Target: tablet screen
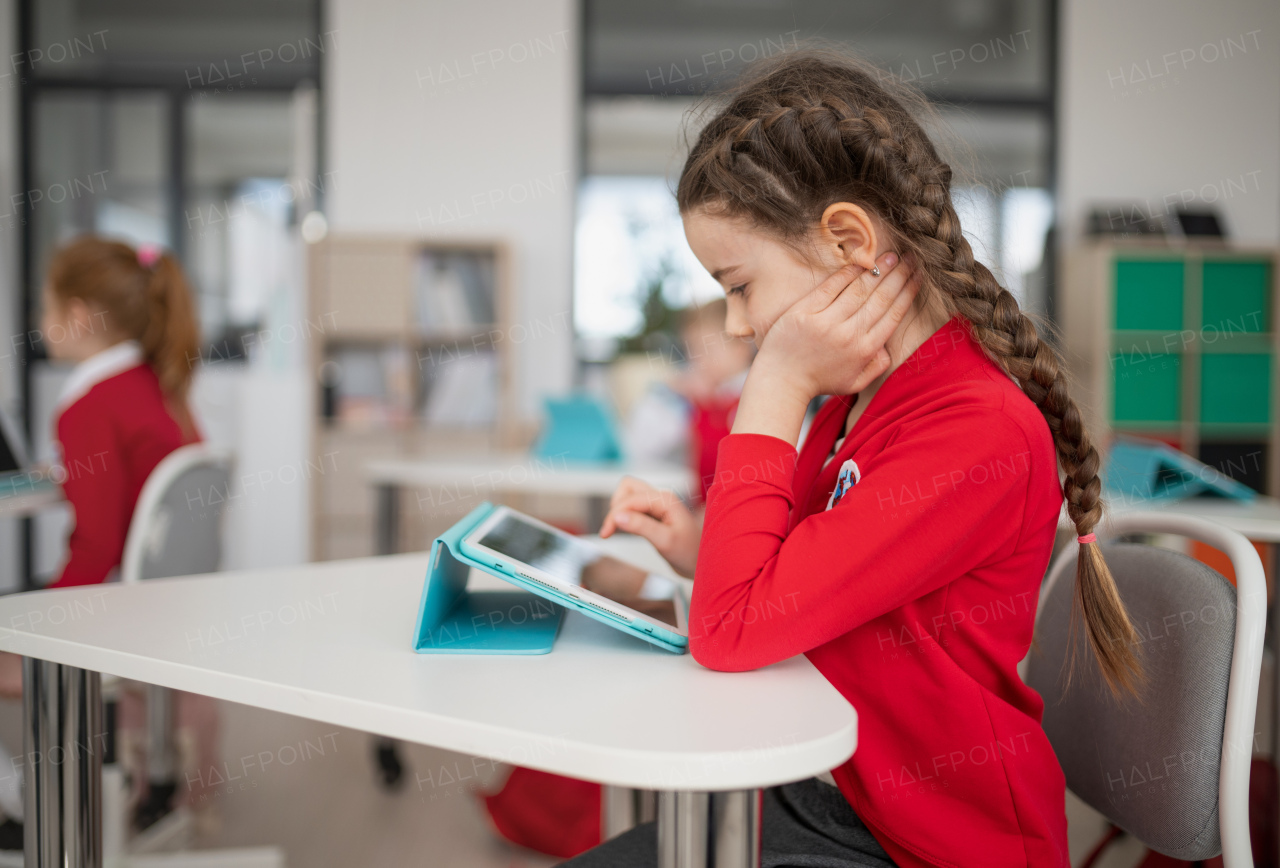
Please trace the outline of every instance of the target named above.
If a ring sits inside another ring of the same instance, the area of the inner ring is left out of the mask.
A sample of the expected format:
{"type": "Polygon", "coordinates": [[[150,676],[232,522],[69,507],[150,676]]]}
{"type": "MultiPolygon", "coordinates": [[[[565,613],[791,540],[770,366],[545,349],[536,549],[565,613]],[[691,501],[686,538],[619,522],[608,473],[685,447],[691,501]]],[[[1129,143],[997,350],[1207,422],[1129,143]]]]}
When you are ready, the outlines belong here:
{"type": "Polygon", "coordinates": [[[609,556],[587,543],[551,532],[507,513],[479,541],[480,545],[549,574],[567,583],[579,586],[666,624],[679,628],[673,595],[674,586],[671,580],[609,556]]]}

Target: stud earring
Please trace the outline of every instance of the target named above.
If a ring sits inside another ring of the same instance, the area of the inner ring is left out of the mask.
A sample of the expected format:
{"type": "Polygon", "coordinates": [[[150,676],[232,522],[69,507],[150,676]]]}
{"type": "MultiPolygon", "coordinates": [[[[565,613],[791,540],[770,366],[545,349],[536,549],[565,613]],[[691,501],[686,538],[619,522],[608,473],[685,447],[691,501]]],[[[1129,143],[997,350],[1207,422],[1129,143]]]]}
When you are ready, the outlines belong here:
{"type": "Polygon", "coordinates": [[[873,265],[871,272],[872,276],[879,277],[881,273],[877,265],[873,265]]]}

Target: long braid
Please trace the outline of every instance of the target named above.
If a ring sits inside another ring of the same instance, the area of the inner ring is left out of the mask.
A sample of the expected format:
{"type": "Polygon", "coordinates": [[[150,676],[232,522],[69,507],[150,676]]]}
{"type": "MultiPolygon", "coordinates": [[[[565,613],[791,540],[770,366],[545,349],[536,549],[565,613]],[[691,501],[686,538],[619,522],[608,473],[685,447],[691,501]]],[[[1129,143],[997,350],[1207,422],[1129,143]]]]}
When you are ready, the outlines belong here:
{"type": "MultiPolygon", "coordinates": [[[[1080,537],[1091,534],[1103,518],[1100,475],[1101,459],[1086,430],[1078,406],[1071,396],[1055,350],[1041,338],[1033,321],[1022,312],[1012,294],[998,283],[986,267],[974,260],[969,243],[960,232],[958,219],[941,222],[956,227],[948,244],[954,252],[953,273],[959,278],[967,264],[969,278],[956,281],[962,289],[949,295],[959,313],[969,321],[976,339],[1017,381],[1040,410],[1052,432],[1063,477],[1063,487],[1068,515],[1080,537]]],[[[1142,675],[1134,649],[1139,647],[1137,633],[1128,617],[1115,582],[1095,541],[1080,546],[1072,630],[1083,620],[1090,645],[1113,692],[1134,690],[1142,675]]]]}
{"type": "MultiPolygon", "coordinates": [[[[937,292],[947,308],[968,320],[976,341],[1011,376],[1040,410],[1052,434],[1061,471],[1067,510],[1079,536],[1090,535],[1102,519],[1100,456],[1087,434],[1079,408],[1070,396],[1058,356],[1014,298],[976,258],[962,230],[950,193],[952,171],[900,100],[883,88],[873,73],[845,59],[803,52],[763,64],[736,89],[727,106],[703,129],[685,165],[676,196],[683,213],[700,206],[746,216],[789,239],[800,239],[831,201],[854,201],[884,218],[900,251],[912,257],[924,279],[924,292],[937,292]]],[[[1112,692],[1133,691],[1142,676],[1136,654],[1137,636],[1096,542],[1080,545],[1073,626],[1083,620],[1089,642],[1112,692]]]]}

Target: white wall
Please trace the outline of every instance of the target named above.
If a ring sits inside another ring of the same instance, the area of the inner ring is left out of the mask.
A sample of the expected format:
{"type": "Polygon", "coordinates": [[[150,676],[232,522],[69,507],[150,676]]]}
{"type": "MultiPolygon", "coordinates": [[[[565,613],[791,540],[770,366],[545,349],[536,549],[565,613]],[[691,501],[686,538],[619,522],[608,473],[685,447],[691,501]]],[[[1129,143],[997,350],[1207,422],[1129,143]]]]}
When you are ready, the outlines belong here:
{"type": "Polygon", "coordinates": [[[1145,212],[1164,213],[1180,205],[1217,207],[1234,241],[1276,244],[1280,239],[1280,4],[1272,0],[1067,0],[1062,4],[1060,69],[1061,81],[1059,220],[1062,241],[1069,246],[1079,239],[1091,203],[1137,200],[1145,212]]]}
{"type": "Polygon", "coordinates": [[[575,0],[504,0],[482,3],[399,0],[326,0],[326,29],[334,31],[335,47],[325,54],[326,167],[334,184],[325,209],[333,232],[394,232],[439,237],[501,237],[509,240],[514,254],[514,323],[543,323],[519,346],[515,384],[526,416],[535,415],[541,393],[566,389],[572,374],[571,309],[573,216],[576,181],[580,84],[578,14],[575,0]]]}

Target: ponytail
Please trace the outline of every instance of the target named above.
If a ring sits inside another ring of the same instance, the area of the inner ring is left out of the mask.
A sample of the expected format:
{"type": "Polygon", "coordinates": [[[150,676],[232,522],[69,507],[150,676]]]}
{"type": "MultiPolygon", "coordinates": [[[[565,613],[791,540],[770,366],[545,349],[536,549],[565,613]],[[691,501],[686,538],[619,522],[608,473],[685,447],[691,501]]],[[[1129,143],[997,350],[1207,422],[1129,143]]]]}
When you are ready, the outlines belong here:
{"type": "Polygon", "coordinates": [[[146,359],[155,372],[166,395],[175,401],[185,402],[196,363],[199,359],[198,331],[193,311],[192,294],[180,267],[172,255],[162,252],[150,267],[145,286],[146,326],[138,338],[146,359]]]}
{"type": "Polygon", "coordinates": [[[145,285],[146,325],[139,338],[145,358],[157,376],[171,412],[187,437],[194,433],[194,424],[187,402],[187,396],[194,371],[194,365],[199,359],[199,334],[193,310],[192,294],[180,266],[171,254],[160,252],[153,254],[146,248],[140,248],[136,256],[144,266],[148,259],[152,259],[145,285]]]}

